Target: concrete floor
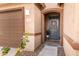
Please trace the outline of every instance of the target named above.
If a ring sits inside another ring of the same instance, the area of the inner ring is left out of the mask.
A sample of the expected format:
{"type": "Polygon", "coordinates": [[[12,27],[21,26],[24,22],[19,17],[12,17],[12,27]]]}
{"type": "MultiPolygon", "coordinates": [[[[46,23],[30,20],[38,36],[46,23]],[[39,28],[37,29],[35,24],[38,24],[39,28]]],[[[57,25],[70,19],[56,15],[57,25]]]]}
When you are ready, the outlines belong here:
{"type": "Polygon", "coordinates": [[[53,46],[45,45],[43,49],[39,52],[38,56],[57,56],[57,47],[53,46]]]}
{"type": "MultiPolygon", "coordinates": [[[[62,46],[61,47],[59,41],[47,41],[41,45],[41,46],[36,49],[35,52],[27,52],[25,51],[21,54],[22,56],[38,56],[40,52],[43,50],[43,51],[45,46],[47,45],[47,46],[51,46],[51,47],[57,47],[57,55],[55,55],[53,54],[51,55],[49,54],[48,56],[50,55],[50,56],[65,56],[65,54],[62,46]]],[[[54,52],[52,51],[53,49],[51,49],[51,52],[54,52]]],[[[47,55],[46,53],[45,55],[47,55]]],[[[46,50],[47,51],[47,49],[46,50]]],[[[43,53],[42,53],[43,54],[43,53]]],[[[44,55],[43,55],[44,56],[44,55]]]]}

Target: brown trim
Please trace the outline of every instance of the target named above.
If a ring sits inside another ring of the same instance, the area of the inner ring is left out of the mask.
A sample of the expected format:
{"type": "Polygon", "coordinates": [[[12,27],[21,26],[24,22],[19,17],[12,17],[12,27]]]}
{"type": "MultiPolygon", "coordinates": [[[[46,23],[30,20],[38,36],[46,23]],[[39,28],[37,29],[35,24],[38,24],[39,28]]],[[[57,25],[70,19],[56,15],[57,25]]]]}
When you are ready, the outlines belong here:
{"type": "Polygon", "coordinates": [[[38,33],[29,33],[29,36],[35,36],[43,34],[40,32],[38,33]]]}
{"type": "Polygon", "coordinates": [[[42,43],[42,36],[43,38],[42,33],[42,12],[41,15],[41,45],[42,43]]]}
{"type": "Polygon", "coordinates": [[[19,11],[20,9],[20,11],[24,9],[24,7],[17,7],[13,8],[10,8],[6,9],[8,8],[4,9],[2,9],[1,8],[0,13],[8,12],[19,11]]]}
{"type": "Polygon", "coordinates": [[[60,7],[64,7],[64,3],[58,3],[56,4],[60,7]]]}
{"type": "Polygon", "coordinates": [[[43,10],[45,8],[45,4],[43,3],[34,3],[36,7],[37,6],[40,10],[43,10]]]}
{"type": "Polygon", "coordinates": [[[9,12],[21,11],[23,9],[18,9],[14,10],[6,10],[0,11],[0,13],[4,13],[9,12]]]}
{"type": "Polygon", "coordinates": [[[61,34],[60,39],[60,43],[62,47],[63,45],[63,18],[64,14],[63,13],[63,9],[61,9],[60,14],[60,36],[61,34]]]}
{"type": "Polygon", "coordinates": [[[63,8],[50,8],[42,10],[42,13],[45,14],[53,12],[62,12],[63,8]]]}
{"type": "Polygon", "coordinates": [[[63,37],[64,35],[64,37],[71,46],[73,49],[78,50],[79,50],[79,43],[76,42],[70,37],[66,34],[64,33],[63,37]]]}
{"type": "Polygon", "coordinates": [[[46,7],[45,3],[40,3],[44,9],[46,7]]]}
{"type": "Polygon", "coordinates": [[[25,32],[25,14],[24,7],[21,7],[23,11],[23,15],[24,25],[23,23],[24,27],[23,26],[24,29],[24,34],[25,32]]]}

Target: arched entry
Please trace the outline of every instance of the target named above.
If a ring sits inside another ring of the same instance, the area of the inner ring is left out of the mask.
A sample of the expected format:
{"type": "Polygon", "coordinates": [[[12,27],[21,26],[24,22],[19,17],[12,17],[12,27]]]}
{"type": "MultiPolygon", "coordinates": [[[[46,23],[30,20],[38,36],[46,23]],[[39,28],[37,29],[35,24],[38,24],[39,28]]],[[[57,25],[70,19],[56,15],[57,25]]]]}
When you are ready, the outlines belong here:
{"type": "Polygon", "coordinates": [[[50,9],[46,9],[42,11],[42,42],[44,42],[46,38],[45,37],[45,27],[46,23],[45,25],[46,21],[45,22],[46,18],[46,14],[57,13],[59,13],[60,17],[60,25],[59,23],[60,29],[59,27],[60,34],[59,32],[60,36],[60,44],[63,45],[63,9],[59,8],[48,8],[50,9]]]}
{"type": "Polygon", "coordinates": [[[59,41],[60,39],[60,13],[54,12],[49,13],[45,14],[45,21],[44,19],[45,23],[44,21],[45,25],[45,39],[49,41],[59,41]]]}

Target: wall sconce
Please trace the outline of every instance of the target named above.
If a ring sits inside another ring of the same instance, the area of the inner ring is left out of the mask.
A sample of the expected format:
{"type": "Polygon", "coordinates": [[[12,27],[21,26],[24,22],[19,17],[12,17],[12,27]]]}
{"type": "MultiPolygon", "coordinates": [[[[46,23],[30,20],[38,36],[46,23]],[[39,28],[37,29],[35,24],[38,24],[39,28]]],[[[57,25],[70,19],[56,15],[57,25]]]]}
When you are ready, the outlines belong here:
{"type": "Polygon", "coordinates": [[[29,10],[25,10],[25,15],[28,15],[26,16],[30,15],[30,14],[29,10]]]}
{"type": "Polygon", "coordinates": [[[31,22],[30,16],[28,15],[30,15],[30,11],[26,9],[25,10],[26,20],[27,22],[31,22]]]}

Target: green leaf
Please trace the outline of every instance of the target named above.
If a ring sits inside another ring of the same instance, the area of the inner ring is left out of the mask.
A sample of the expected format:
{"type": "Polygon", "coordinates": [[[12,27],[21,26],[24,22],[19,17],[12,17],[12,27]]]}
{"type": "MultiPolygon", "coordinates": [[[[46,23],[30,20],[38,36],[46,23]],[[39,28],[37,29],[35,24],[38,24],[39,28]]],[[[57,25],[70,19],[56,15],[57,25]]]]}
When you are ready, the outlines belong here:
{"type": "Polygon", "coordinates": [[[0,50],[2,50],[3,55],[5,55],[9,52],[10,48],[6,47],[4,47],[0,50]]]}

